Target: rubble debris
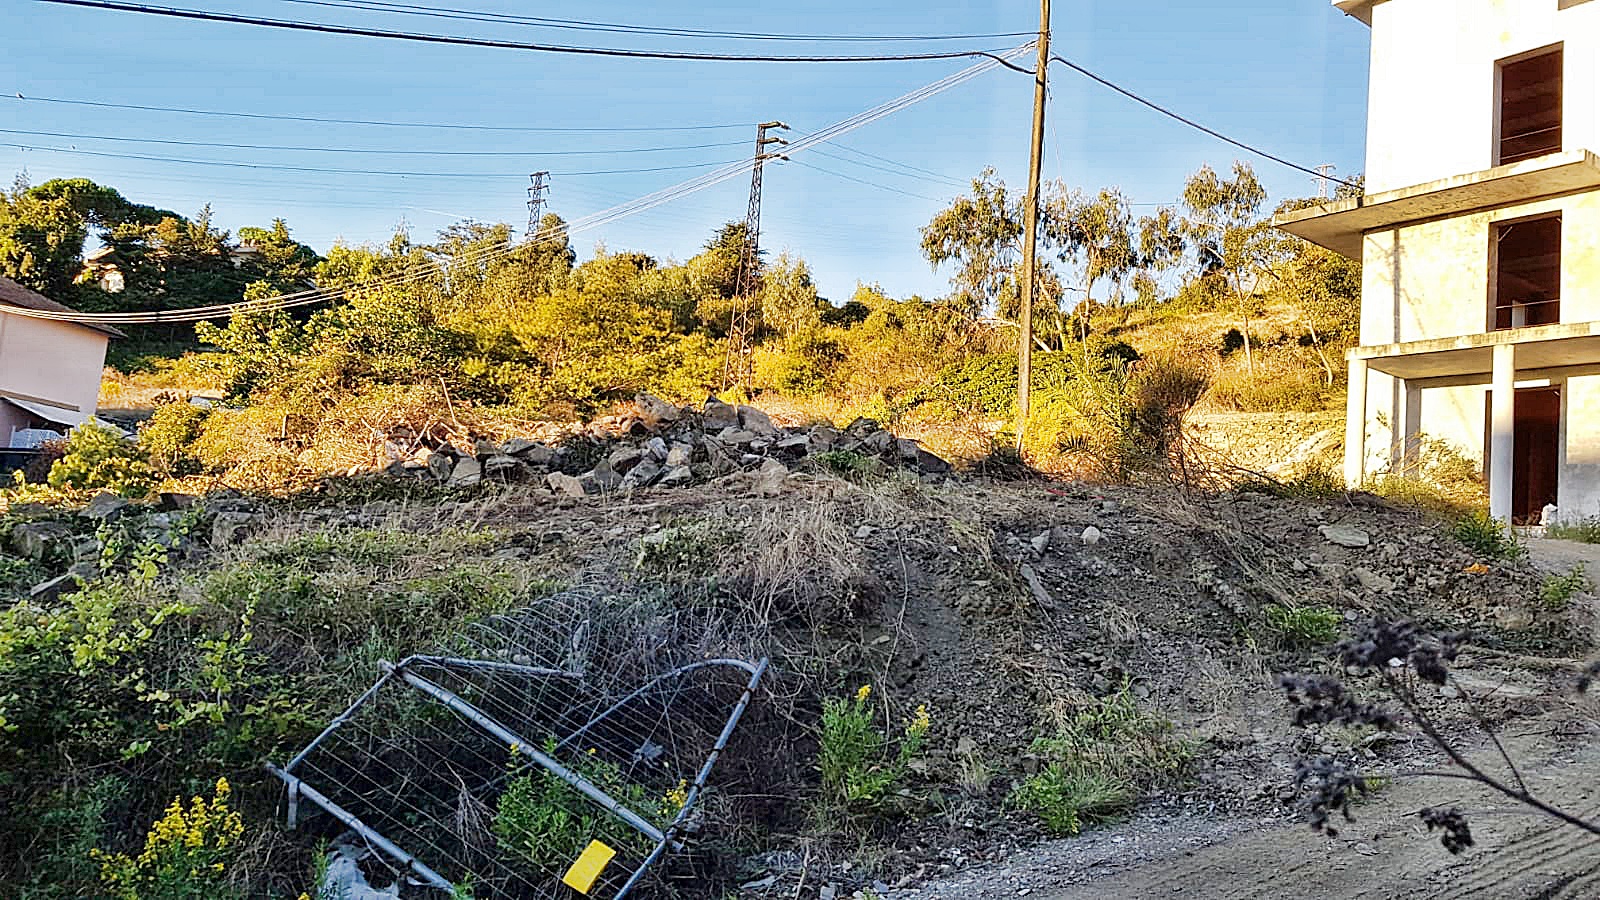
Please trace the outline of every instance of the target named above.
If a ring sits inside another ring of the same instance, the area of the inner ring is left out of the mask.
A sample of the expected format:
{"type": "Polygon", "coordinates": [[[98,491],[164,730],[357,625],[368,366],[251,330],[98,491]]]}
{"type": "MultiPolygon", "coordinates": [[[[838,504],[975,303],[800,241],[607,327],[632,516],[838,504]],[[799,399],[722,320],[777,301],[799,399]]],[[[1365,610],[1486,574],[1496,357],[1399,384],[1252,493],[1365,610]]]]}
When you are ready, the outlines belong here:
{"type": "Polygon", "coordinates": [[[859,418],[842,430],[827,423],[795,427],[781,427],[765,412],[755,407],[725,403],[713,396],[700,406],[677,407],[649,394],[639,394],[630,411],[537,436],[517,437],[500,444],[485,440],[473,441],[471,453],[445,443],[389,464],[383,473],[396,478],[429,479],[452,488],[470,488],[485,480],[500,482],[531,480],[545,483],[553,492],[570,497],[631,491],[652,487],[683,487],[743,472],[750,491],[769,496],[779,493],[789,474],[822,453],[858,454],[862,471],[906,470],[932,481],[953,472],[951,464],[909,438],[898,438],[872,419],[859,418]]]}

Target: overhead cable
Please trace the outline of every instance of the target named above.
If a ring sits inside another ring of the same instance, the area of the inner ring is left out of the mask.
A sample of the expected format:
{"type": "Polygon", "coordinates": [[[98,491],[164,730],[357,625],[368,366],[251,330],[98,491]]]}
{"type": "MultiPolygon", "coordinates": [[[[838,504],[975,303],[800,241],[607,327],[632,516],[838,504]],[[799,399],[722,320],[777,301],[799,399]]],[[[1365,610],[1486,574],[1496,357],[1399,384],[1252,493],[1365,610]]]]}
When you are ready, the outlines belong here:
{"type": "Polygon", "coordinates": [[[397,128],[415,128],[433,130],[460,130],[523,133],[644,133],[744,129],[752,127],[753,123],[705,124],[667,126],[599,127],[538,127],[430,122],[412,122],[258,113],[138,104],[129,104],[101,101],[28,95],[14,91],[0,94],[0,100],[49,103],[146,112],[159,112],[199,116],[397,128]]]}
{"type": "Polygon", "coordinates": [[[767,32],[750,32],[638,25],[530,16],[496,12],[373,0],[280,0],[280,2],[339,9],[350,9],[503,24],[513,24],[544,28],[674,37],[688,37],[729,40],[812,42],[863,42],[867,43],[920,42],[1026,38],[1034,32],[922,35],[806,34],[767,32]]]}
{"type": "MultiPolygon", "coordinates": [[[[286,164],[207,160],[144,154],[120,153],[7,142],[0,142],[1,147],[107,158],[149,161],[188,165],[349,175],[473,179],[510,177],[525,178],[526,173],[494,172],[468,173],[464,172],[402,171],[321,167],[286,164]]],[[[715,166],[718,162],[709,162],[649,167],[557,172],[551,173],[567,177],[646,173],[687,170],[715,166]]]]}
{"type": "MultiPolygon", "coordinates": [[[[327,302],[341,298],[353,290],[370,290],[402,284],[420,277],[410,271],[382,277],[347,288],[310,290],[254,300],[175,310],[138,313],[83,313],[4,307],[4,313],[26,317],[92,324],[142,324],[197,321],[218,318],[241,312],[259,312],[293,308],[327,302]]],[[[797,154],[839,137],[970,80],[1032,49],[1026,45],[1002,52],[1000,60],[986,60],[837,123],[793,140],[784,149],[785,156],[797,154]]],[[[531,234],[527,239],[536,241],[586,231],[662,205],[749,172],[756,162],[747,158],[676,185],[567,223],[563,228],[531,234]]],[[[458,265],[479,264],[516,252],[520,245],[508,244],[474,250],[450,262],[458,265]]]]}
{"type": "Polygon", "coordinates": [[[553,151],[468,151],[434,150],[277,145],[198,141],[158,138],[139,138],[123,136],[84,134],[0,128],[1,134],[115,142],[215,148],[302,152],[359,153],[395,155],[477,157],[501,157],[586,156],[683,151],[726,148],[745,145],[747,141],[730,141],[699,144],[589,150],[553,151]]]}
{"type": "Polygon", "coordinates": [[[1292,169],[1354,188],[1359,187],[1359,183],[1337,178],[1296,163],[1231,137],[1184,116],[1113,82],[1078,64],[1058,55],[1051,57],[1051,61],[1060,63],[1086,77],[1170,118],[1243,150],[1292,169]]]}
{"type": "MultiPolygon", "coordinates": [[[[531,51],[616,58],[727,62],[828,63],[906,62],[957,59],[980,56],[998,59],[1000,54],[990,49],[964,49],[876,55],[824,54],[790,55],[730,54],[701,51],[675,51],[567,45],[392,30],[298,20],[257,17],[203,10],[122,2],[118,0],[36,0],[45,3],[146,14],[172,18],[248,25],[318,33],[371,37],[460,46],[531,51]]],[[[1018,68],[1004,60],[1005,65],[1018,68]]]]}

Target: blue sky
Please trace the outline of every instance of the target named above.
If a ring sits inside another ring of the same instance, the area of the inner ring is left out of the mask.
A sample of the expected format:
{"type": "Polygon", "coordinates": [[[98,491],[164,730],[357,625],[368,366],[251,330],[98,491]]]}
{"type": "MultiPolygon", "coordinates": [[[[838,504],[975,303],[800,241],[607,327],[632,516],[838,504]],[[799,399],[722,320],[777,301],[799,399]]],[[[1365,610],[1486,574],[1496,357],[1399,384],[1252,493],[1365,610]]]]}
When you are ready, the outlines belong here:
{"type": "MultiPolygon", "coordinates": [[[[421,240],[460,217],[525,225],[527,172],[553,170],[550,208],[571,220],[678,182],[707,169],[598,175],[561,174],[725,162],[748,155],[755,121],[780,118],[803,134],[962,69],[960,61],[809,65],[618,60],[291,32],[8,0],[8,26],[0,34],[0,128],[15,131],[339,149],[353,152],[211,148],[0,133],[0,157],[0,176],[26,169],[33,182],[80,175],[117,188],[131,199],[191,214],[209,201],[221,228],[262,225],[281,214],[299,238],[323,251],[334,242],[384,241],[403,218],[421,240]],[[315,117],[541,128],[697,127],[685,131],[561,133],[373,127],[145,112],[13,99],[37,97],[315,117]],[[51,152],[44,147],[225,162],[422,173],[402,177],[204,166],[51,152]],[[505,156],[388,155],[385,150],[501,153],[505,156]]],[[[1321,0],[1239,0],[1217,3],[1146,0],[1055,0],[1055,51],[1195,119],[1307,166],[1333,162],[1342,176],[1361,171],[1364,139],[1368,30],[1321,0]]],[[[767,169],[762,245],[806,258],[825,296],[842,303],[858,280],[880,282],[892,295],[939,295],[947,284],[918,254],[918,230],[987,164],[1018,189],[1025,182],[1031,81],[1001,69],[851,134],[842,143],[871,157],[829,147],[767,169]]],[[[1237,158],[1250,160],[1276,198],[1314,192],[1310,177],[1243,154],[1058,67],[1054,68],[1044,175],[1087,189],[1116,184],[1138,204],[1172,202],[1188,174],[1206,161],[1221,169],[1237,158]]],[[[1027,31],[1037,26],[1037,5],[1029,0],[890,2],[886,0],[793,0],[784,4],[719,0],[553,0],[532,7],[509,0],[413,0],[419,3],[561,18],[732,31],[847,34],[941,34],[1027,31]]],[[[548,42],[737,52],[904,51],[921,45],[800,45],[580,33],[329,9],[274,0],[186,0],[181,6],[256,15],[548,42]]],[[[583,257],[596,245],[681,260],[695,253],[721,223],[743,217],[748,183],[741,179],[574,238],[583,257]]],[[[971,44],[996,48],[1013,42],[991,38],[971,44]]]]}

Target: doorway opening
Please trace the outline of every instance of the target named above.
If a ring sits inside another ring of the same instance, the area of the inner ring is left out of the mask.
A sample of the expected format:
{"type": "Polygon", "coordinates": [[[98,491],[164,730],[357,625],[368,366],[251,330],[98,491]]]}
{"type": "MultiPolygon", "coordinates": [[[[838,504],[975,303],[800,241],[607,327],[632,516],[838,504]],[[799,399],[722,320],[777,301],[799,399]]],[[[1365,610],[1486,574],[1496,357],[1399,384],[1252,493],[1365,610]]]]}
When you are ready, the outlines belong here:
{"type": "Polygon", "coordinates": [[[1560,389],[1556,387],[1516,389],[1514,401],[1514,417],[1512,515],[1513,524],[1524,525],[1540,524],[1545,505],[1556,503],[1558,494],[1561,398],[1560,389]]]}

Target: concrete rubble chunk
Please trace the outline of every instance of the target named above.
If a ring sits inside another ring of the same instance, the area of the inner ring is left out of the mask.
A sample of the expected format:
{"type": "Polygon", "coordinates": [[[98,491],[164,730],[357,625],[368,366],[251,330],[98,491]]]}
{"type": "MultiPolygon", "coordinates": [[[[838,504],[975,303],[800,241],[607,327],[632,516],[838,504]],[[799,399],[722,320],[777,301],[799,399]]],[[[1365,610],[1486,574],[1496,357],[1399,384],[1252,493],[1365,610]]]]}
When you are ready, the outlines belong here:
{"type": "Polygon", "coordinates": [[[1394,580],[1363,567],[1356,567],[1351,573],[1366,591],[1377,593],[1386,593],[1394,589],[1395,585],[1394,580]]]}
{"type": "Polygon", "coordinates": [[[586,492],[582,481],[577,477],[558,472],[549,472],[546,477],[546,484],[557,493],[570,497],[579,498],[585,496],[586,492]]]}
{"type": "Polygon", "coordinates": [[[506,455],[519,456],[535,448],[544,446],[539,442],[531,439],[518,437],[507,441],[501,449],[502,453],[506,455]]]}
{"type": "Polygon", "coordinates": [[[212,521],[211,542],[214,546],[226,546],[240,541],[257,517],[253,513],[233,511],[223,511],[215,514],[212,521]]]}
{"type": "Polygon", "coordinates": [[[589,482],[597,491],[608,492],[616,490],[622,484],[622,476],[613,468],[608,460],[603,460],[588,473],[589,482]]]}
{"type": "Polygon", "coordinates": [[[666,456],[665,463],[668,467],[673,468],[688,466],[693,461],[693,447],[684,443],[673,443],[666,456]]]}
{"type": "Polygon", "coordinates": [[[874,431],[862,439],[861,446],[871,452],[880,454],[885,453],[896,447],[896,440],[892,434],[886,431],[874,431]]]}
{"type": "Polygon", "coordinates": [[[64,550],[71,536],[71,530],[63,523],[46,521],[24,523],[13,528],[11,535],[11,543],[14,550],[21,556],[38,561],[45,560],[59,549],[64,550]]]}
{"type": "Polygon", "coordinates": [[[451,475],[455,465],[455,458],[450,454],[440,451],[435,451],[426,458],[426,466],[429,473],[438,481],[446,481],[451,475]]]}
{"type": "Polygon", "coordinates": [[[502,454],[490,457],[483,461],[482,468],[483,475],[500,480],[513,480],[519,477],[524,470],[524,464],[521,460],[514,456],[502,454]]]}
{"type": "Polygon", "coordinates": [[[491,456],[500,454],[500,448],[492,441],[481,439],[474,442],[474,455],[480,458],[485,458],[491,456]]]}
{"type": "Polygon", "coordinates": [[[920,444],[916,441],[911,439],[902,438],[895,440],[895,445],[900,455],[903,460],[912,461],[917,459],[920,449],[920,444]]]}
{"type": "Polygon", "coordinates": [[[811,440],[807,434],[799,434],[777,441],[773,446],[778,452],[793,455],[805,455],[810,448],[811,440]]]}
{"type": "Polygon", "coordinates": [[[668,446],[665,440],[658,436],[653,436],[646,441],[643,448],[649,453],[652,458],[659,462],[663,461],[667,458],[669,451],[668,446]]]}
{"type": "Polygon", "coordinates": [[[95,494],[91,500],[81,512],[85,517],[101,521],[111,521],[122,515],[130,505],[129,501],[110,491],[102,491],[95,494]]]}
{"type": "Polygon", "coordinates": [[[661,479],[661,485],[676,487],[691,483],[695,477],[689,465],[685,464],[671,467],[661,479]]]}
{"type": "Polygon", "coordinates": [[[648,486],[656,480],[662,472],[660,465],[653,461],[647,459],[640,462],[623,477],[620,487],[624,490],[631,490],[648,486]]]}
{"type": "Polygon", "coordinates": [[[718,440],[727,445],[734,446],[746,446],[756,441],[757,435],[752,431],[731,427],[722,430],[716,436],[718,440]]]}
{"type": "Polygon", "coordinates": [[[1354,549],[1363,549],[1370,545],[1371,538],[1368,532],[1358,527],[1346,525],[1321,525],[1318,530],[1327,542],[1343,547],[1354,549]]]}
{"type": "Polygon", "coordinates": [[[753,487],[755,492],[764,496],[774,496],[781,492],[784,484],[789,475],[788,467],[778,460],[772,459],[766,459],[755,472],[755,481],[753,487]]]}
{"type": "Polygon", "coordinates": [[[949,474],[953,469],[952,465],[944,459],[925,449],[919,447],[916,459],[917,465],[923,472],[933,474],[949,474]]]}
{"type": "Polygon", "coordinates": [[[740,426],[744,429],[753,432],[758,435],[774,435],[779,431],[766,413],[754,407],[741,405],[737,409],[740,426]]]}
{"type": "Polygon", "coordinates": [[[1103,540],[1104,536],[1103,532],[1093,524],[1085,528],[1081,534],[1080,538],[1083,544],[1090,547],[1096,546],[1103,540]]]}
{"type": "Polygon", "coordinates": [[[831,449],[841,436],[841,432],[831,425],[821,424],[812,427],[809,431],[810,443],[813,450],[824,451],[831,449]]]}
{"type": "Polygon", "coordinates": [[[612,452],[606,460],[610,470],[620,475],[625,474],[645,458],[644,452],[634,447],[621,447],[612,452]]]}
{"type": "Polygon", "coordinates": [[[635,396],[635,405],[644,416],[663,423],[672,423],[678,421],[681,415],[681,411],[678,407],[659,398],[647,392],[641,392],[635,396]]]}
{"type": "Polygon", "coordinates": [[[78,586],[80,580],[77,575],[70,572],[35,585],[30,589],[29,596],[30,601],[37,603],[53,603],[65,594],[74,592],[78,586]]]}
{"type": "Polygon", "coordinates": [[[448,486],[454,488],[463,488],[475,486],[481,482],[483,474],[483,465],[477,459],[469,457],[461,457],[456,463],[449,477],[448,486]]]}
{"type": "Polygon", "coordinates": [[[730,427],[737,428],[739,424],[739,414],[737,408],[721,401],[714,396],[708,398],[701,412],[701,421],[703,430],[709,433],[715,433],[730,427]]]}

